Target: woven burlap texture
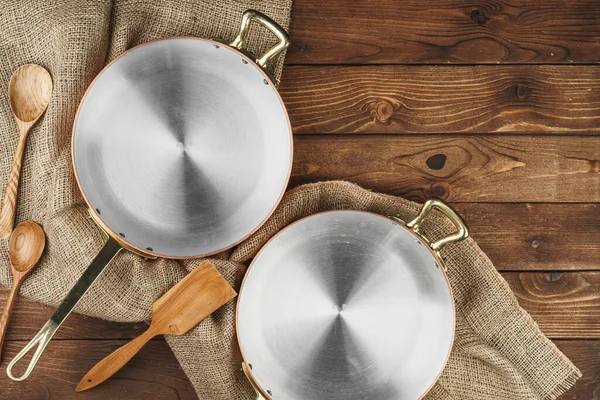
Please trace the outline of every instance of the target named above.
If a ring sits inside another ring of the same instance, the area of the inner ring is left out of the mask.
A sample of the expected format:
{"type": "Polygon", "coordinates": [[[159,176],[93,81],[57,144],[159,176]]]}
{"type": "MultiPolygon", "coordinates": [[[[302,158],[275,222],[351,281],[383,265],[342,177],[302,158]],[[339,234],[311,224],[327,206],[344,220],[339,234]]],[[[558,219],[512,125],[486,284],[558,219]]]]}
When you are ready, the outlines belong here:
{"type": "MultiPolygon", "coordinates": [[[[473,240],[470,238],[463,242],[446,246],[441,253],[444,260],[455,299],[456,311],[456,329],[454,346],[447,365],[438,382],[425,398],[429,400],[458,399],[555,399],[571,387],[581,375],[577,368],[544,336],[530,316],[521,308],[506,282],[473,240]]],[[[417,215],[420,205],[402,198],[372,192],[347,182],[323,182],[301,186],[288,192],[271,218],[251,237],[235,249],[229,259],[238,262],[245,262],[251,259],[267,240],[284,227],[301,218],[318,212],[341,209],[364,210],[388,216],[397,216],[406,221],[410,221],[417,215]]],[[[421,229],[427,238],[435,240],[455,231],[448,219],[434,211],[424,223],[421,229]]]]}
{"type": "MultiPolygon", "coordinates": [[[[33,219],[43,225],[48,238],[46,251],[39,265],[25,282],[20,293],[27,297],[54,306],[58,304],[102,246],[105,236],[88,217],[83,199],[75,185],[70,156],[70,136],[75,111],[86,87],[105,64],[132,46],[157,38],[179,35],[232,39],[237,33],[241,15],[246,8],[253,8],[265,12],[285,27],[289,27],[291,1],[183,1],[169,0],[122,1],[76,0],[68,1],[25,0],[17,2],[3,2],[0,20],[0,93],[7,93],[10,75],[22,64],[34,62],[50,70],[54,83],[53,96],[47,112],[31,132],[25,158],[17,220],[33,219]]],[[[457,328],[454,349],[442,377],[430,393],[427,399],[554,399],[573,384],[581,374],[539,330],[531,318],[520,308],[505,282],[473,241],[469,240],[444,250],[457,307],[457,328]]],[[[409,219],[416,214],[417,205],[404,199],[373,193],[344,182],[327,182],[301,187],[286,195],[273,217],[253,236],[235,249],[213,257],[212,261],[231,284],[238,288],[248,262],[263,244],[282,227],[306,215],[332,209],[362,209],[409,219]]],[[[144,260],[130,253],[123,253],[113,262],[77,307],[77,312],[114,321],[129,322],[150,320],[152,302],[199,264],[199,260],[144,260]]],[[[195,388],[200,399],[254,399],[253,394],[240,369],[241,358],[236,344],[234,324],[234,302],[230,302],[183,337],[168,336],[167,340],[195,388]]],[[[16,143],[16,130],[6,95],[0,98],[0,183],[4,188],[16,143]]],[[[5,285],[11,284],[6,241],[0,241],[0,281],[5,285]]],[[[432,236],[442,235],[450,229],[445,219],[434,215],[425,226],[425,232],[432,236]]],[[[258,53],[272,43],[265,33],[254,29],[248,42],[255,43],[249,50],[258,53]]],[[[280,59],[272,68],[276,76],[280,76],[282,63],[280,59]]]]}
{"type": "MultiPolygon", "coordinates": [[[[173,36],[192,36],[233,40],[238,33],[243,12],[249,8],[264,12],[284,27],[289,29],[291,0],[61,0],[0,1],[0,187],[4,190],[17,140],[17,132],[6,95],[11,74],[22,64],[39,63],[51,73],[54,86],[52,98],[46,113],[30,132],[22,175],[17,220],[31,219],[41,223],[47,235],[47,246],[42,260],[23,285],[21,293],[27,297],[56,307],[101,247],[105,239],[104,235],[87,216],[86,207],[74,181],[70,150],[72,123],[80,100],[85,90],[104,65],[131,47],[155,39],[173,36]]],[[[131,254],[123,254],[110,266],[77,307],[77,312],[116,321],[141,321],[150,319],[152,302],[197,265],[196,261],[177,262],[168,260],[146,261],[131,254]]],[[[240,370],[239,354],[235,346],[232,305],[228,305],[212,316],[185,338],[168,338],[201,399],[251,398],[251,391],[240,370]]],[[[251,52],[259,54],[276,42],[276,38],[254,23],[247,40],[251,52]]],[[[233,262],[215,261],[219,269],[234,286],[244,267],[233,262]]],[[[0,241],[0,283],[11,285],[6,241],[0,241]]],[[[280,76],[282,61],[282,56],[271,68],[275,76],[280,76]]]]}

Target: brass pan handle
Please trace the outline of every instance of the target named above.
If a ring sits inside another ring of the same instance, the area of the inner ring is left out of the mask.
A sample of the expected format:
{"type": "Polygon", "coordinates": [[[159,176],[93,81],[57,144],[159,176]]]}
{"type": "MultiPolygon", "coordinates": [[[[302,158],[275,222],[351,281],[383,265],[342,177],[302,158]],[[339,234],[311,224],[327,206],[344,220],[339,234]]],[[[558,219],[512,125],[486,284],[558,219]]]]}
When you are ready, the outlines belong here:
{"type": "Polygon", "coordinates": [[[270,18],[264,14],[254,10],[247,10],[243,15],[239,34],[229,45],[236,48],[239,50],[243,50],[243,46],[246,39],[251,22],[257,22],[265,27],[279,39],[279,43],[272,47],[264,54],[260,57],[256,59],[256,63],[263,68],[266,68],[267,64],[278,54],[286,49],[290,44],[289,36],[283,28],[270,18]]]}
{"type": "Polygon", "coordinates": [[[249,370],[249,369],[248,365],[244,362],[242,364],[242,369],[246,377],[249,381],[255,391],[257,395],[256,400],[266,400],[261,393],[257,383],[256,383],[249,370]]]}
{"type": "Polygon", "coordinates": [[[468,228],[460,216],[447,204],[441,200],[434,198],[425,202],[418,215],[413,220],[406,224],[408,228],[412,229],[415,233],[419,233],[419,229],[421,224],[431,211],[434,208],[442,212],[454,225],[457,229],[456,232],[429,244],[433,251],[439,251],[446,245],[452,243],[461,241],[465,239],[469,236],[468,228]]]}
{"type": "Polygon", "coordinates": [[[27,345],[17,354],[9,364],[6,371],[9,378],[15,381],[23,381],[28,377],[39,360],[43,352],[56,332],[65,320],[78,304],[82,297],[110,262],[122,249],[121,245],[111,237],[104,246],[63,300],[49,320],[27,345]],[[23,375],[17,377],[13,373],[14,366],[28,354],[34,347],[36,349],[23,375]]]}

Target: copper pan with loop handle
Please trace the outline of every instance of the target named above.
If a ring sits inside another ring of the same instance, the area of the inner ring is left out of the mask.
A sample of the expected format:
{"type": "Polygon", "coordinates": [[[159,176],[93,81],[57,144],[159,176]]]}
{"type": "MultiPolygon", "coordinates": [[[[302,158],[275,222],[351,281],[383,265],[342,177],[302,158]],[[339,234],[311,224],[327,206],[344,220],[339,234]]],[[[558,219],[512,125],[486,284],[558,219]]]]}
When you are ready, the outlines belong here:
{"type": "MultiPolygon", "coordinates": [[[[454,299],[440,251],[443,247],[467,238],[468,230],[460,216],[441,200],[434,199],[426,202],[414,220],[406,223],[397,218],[360,211],[331,211],[309,216],[287,227],[270,240],[256,256],[247,272],[238,297],[237,320],[238,339],[244,361],[243,369],[256,390],[259,399],[290,400],[305,399],[318,400],[414,400],[423,397],[437,380],[446,363],[452,347],[455,327],[454,299]],[[432,242],[420,230],[421,224],[433,209],[437,209],[456,226],[456,232],[432,242]]],[[[460,270],[450,270],[448,274],[458,274],[460,270]]]]}

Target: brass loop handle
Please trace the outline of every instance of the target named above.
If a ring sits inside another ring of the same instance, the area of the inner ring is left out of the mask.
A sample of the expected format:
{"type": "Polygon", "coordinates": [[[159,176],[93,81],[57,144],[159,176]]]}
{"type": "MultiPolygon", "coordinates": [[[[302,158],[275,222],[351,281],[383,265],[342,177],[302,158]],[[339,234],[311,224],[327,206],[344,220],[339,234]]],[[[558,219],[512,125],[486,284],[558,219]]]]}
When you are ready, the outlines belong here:
{"type": "Polygon", "coordinates": [[[17,382],[25,380],[31,373],[41,356],[46,347],[49,343],[59,326],[55,321],[49,320],[44,326],[32,339],[14,358],[9,364],[7,368],[7,374],[10,379],[17,382]],[[16,364],[31,350],[37,346],[37,348],[33,355],[31,360],[27,367],[25,372],[21,376],[17,377],[14,375],[12,370],[16,364]]]}
{"type": "Polygon", "coordinates": [[[452,243],[461,241],[465,239],[469,236],[468,228],[460,216],[447,204],[441,200],[435,198],[426,201],[417,216],[413,220],[405,225],[418,234],[421,224],[433,208],[437,209],[443,213],[454,225],[458,231],[429,244],[433,251],[439,251],[446,245],[452,243]]]}
{"type": "Polygon", "coordinates": [[[264,54],[260,57],[256,59],[256,63],[263,68],[266,68],[267,64],[278,54],[286,49],[290,44],[289,36],[285,30],[273,20],[264,14],[254,10],[247,10],[243,15],[239,34],[229,45],[236,48],[239,50],[243,50],[244,43],[246,39],[251,22],[257,22],[265,27],[279,39],[279,43],[272,47],[264,54]]]}
{"type": "Polygon", "coordinates": [[[109,237],[107,242],[63,300],[49,320],[27,345],[19,352],[9,364],[7,368],[7,375],[14,381],[23,381],[29,376],[40,358],[44,350],[56,332],[68,316],[75,308],[83,296],[109,263],[122,249],[118,242],[109,237]],[[13,367],[21,360],[36,346],[37,346],[33,356],[28,365],[24,374],[18,377],[13,374],[13,367]]]}

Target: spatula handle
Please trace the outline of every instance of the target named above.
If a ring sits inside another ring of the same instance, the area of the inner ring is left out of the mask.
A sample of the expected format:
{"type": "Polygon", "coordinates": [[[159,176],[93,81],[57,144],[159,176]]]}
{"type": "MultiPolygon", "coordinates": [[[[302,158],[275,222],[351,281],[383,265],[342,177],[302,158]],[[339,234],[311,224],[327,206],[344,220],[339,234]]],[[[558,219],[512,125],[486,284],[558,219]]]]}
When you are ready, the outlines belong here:
{"type": "Polygon", "coordinates": [[[151,327],[141,335],[119,348],[99,362],[82,378],[75,390],[77,393],[94,387],[105,381],[111,377],[133,358],[137,353],[150,339],[157,335],[151,327]]]}

